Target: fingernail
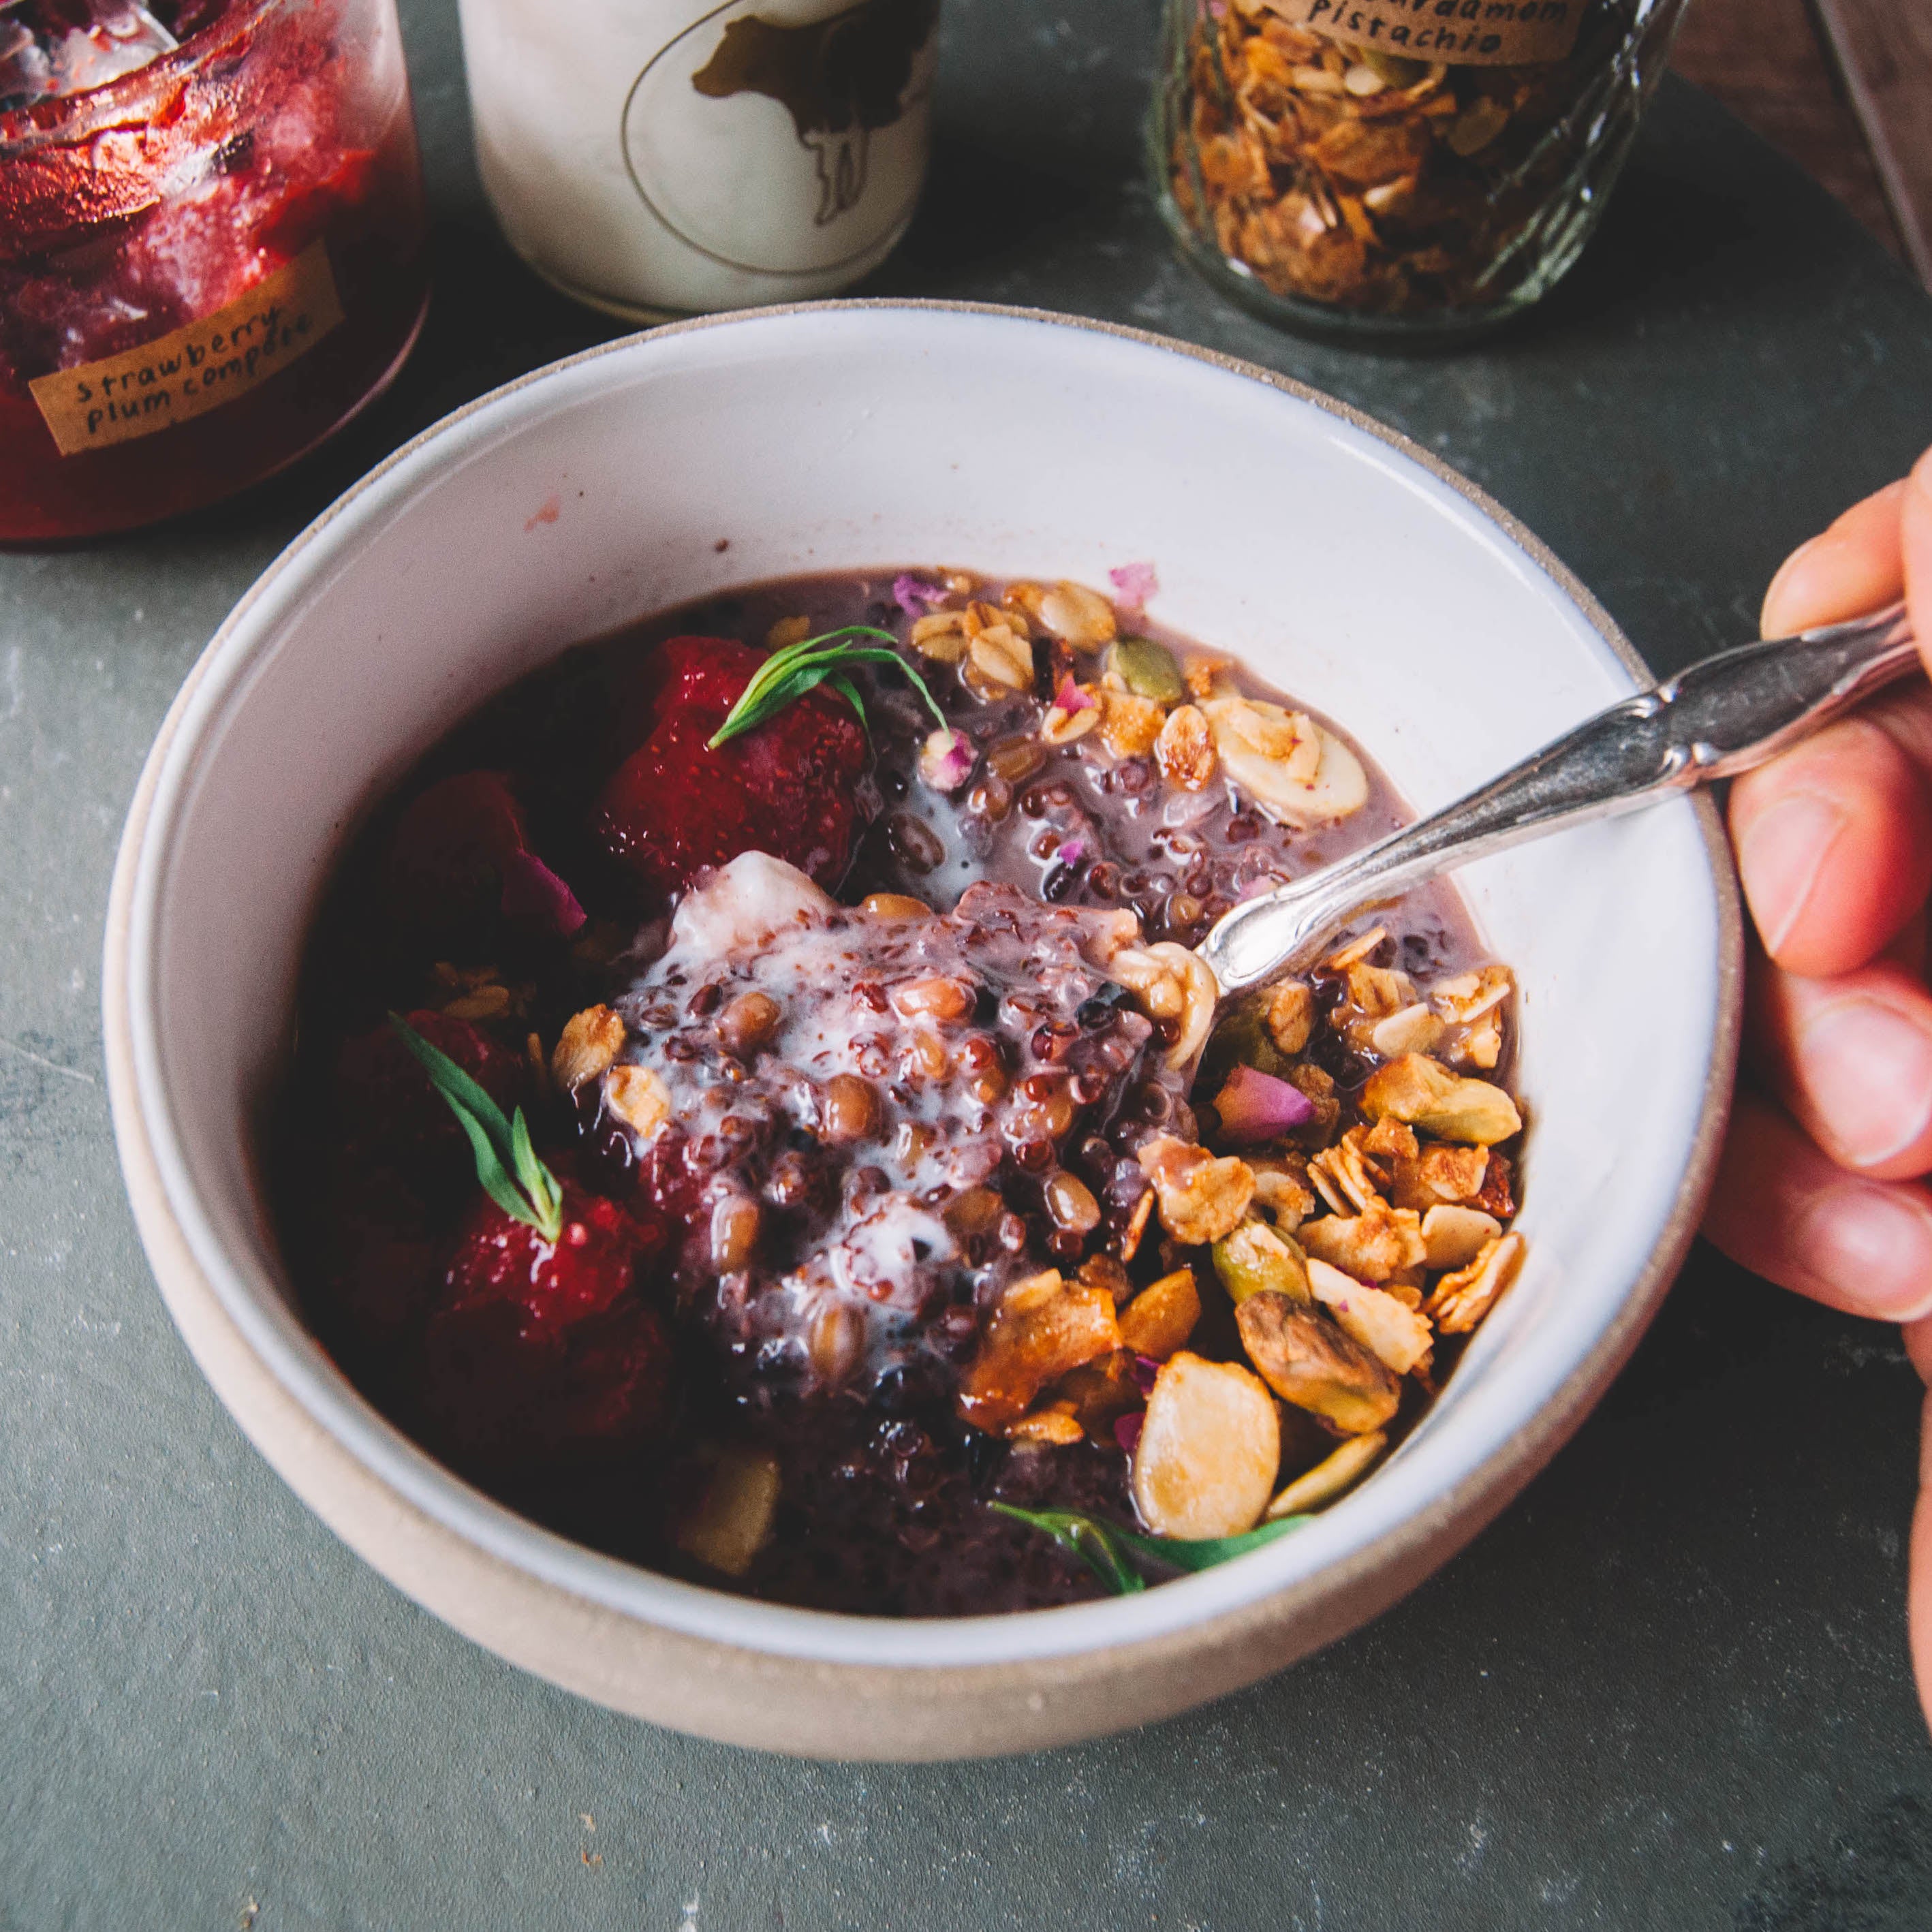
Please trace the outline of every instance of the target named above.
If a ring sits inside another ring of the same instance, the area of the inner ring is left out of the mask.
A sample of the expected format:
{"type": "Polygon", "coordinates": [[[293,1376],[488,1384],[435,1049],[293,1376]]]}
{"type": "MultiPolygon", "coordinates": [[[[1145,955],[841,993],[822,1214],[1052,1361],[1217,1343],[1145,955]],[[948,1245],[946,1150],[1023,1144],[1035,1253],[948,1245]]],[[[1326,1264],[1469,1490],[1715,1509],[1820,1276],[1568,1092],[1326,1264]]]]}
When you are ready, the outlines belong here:
{"type": "Polygon", "coordinates": [[[1761,607],[1761,632],[1768,637],[1780,634],[1784,626],[1774,625],[1774,616],[1780,596],[1788,580],[1820,544],[1827,540],[1824,532],[1804,542],[1791,552],[1774,574],[1766,590],[1761,607]]]}
{"type": "Polygon", "coordinates": [[[1767,950],[1775,956],[1799,917],[1832,845],[1845,824],[1843,814],[1832,802],[1816,795],[1798,792],[1779,800],[1749,821],[1738,838],[1738,855],[1740,874],[1752,914],[1767,950]]]}
{"type": "Polygon", "coordinates": [[[1827,1008],[1805,1024],[1798,1043],[1802,1077],[1807,1096],[1842,1162],[1856,1166],[1875,1166],[1904,1151],[1924,1136],[1932,1120],[1932,1036],[1894,1008],[1877,1000],[1854,997],[1827,1008]]]}
{"type": "Polygon", "coordinates": [[[1885,1187],[1850,1181],[1827,1189],[1808,1209],[1799,1240],[1804,1250],[1818,1257],[1820,1271],[1874,1318],[1903,1322],[1914,1320],[1932,1310],[1932,1215],[1885,1187]]]}

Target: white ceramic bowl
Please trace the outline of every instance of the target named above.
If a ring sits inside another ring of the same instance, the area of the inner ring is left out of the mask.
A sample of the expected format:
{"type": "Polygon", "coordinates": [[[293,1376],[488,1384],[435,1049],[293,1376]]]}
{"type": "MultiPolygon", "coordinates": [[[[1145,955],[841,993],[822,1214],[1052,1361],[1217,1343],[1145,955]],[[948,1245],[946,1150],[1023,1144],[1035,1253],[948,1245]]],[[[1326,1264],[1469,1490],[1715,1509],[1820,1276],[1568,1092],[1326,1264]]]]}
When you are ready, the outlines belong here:
{"type": "Polygon", "coordinates": [[[1691,1238],[1724,1123],[1738,1024],[1738,918],[1715,816],[1701,801],[1570,832],[1470,868],[1462,882],[1490,944],[1520,975],[1527,1264],[1423,1423],[1373,1478],[1297,1536],[1201,1576],[1094,1605],[957,1622],[872,1621],[772,1606],[645,1573],[539,1530],[465,1485],[390,1427],[344,1379],[302,1324],[264,1207],[250,1127],[286,1040],[297,955],[321,882],[357,816],[464,711],[572,641],[728,585],[790,573],[920,560],[1094,582],[1130,559],[1158,562],[1157,616],[1229,651],[1342,722],[1420,808],[1440,803],[1640,682],[1639,664],[1599,606],[1523,530],[1426,454],[1342,406],[1262,371],[1154,338],[1058,318],[951,305],[833,304],[684,325],[615,344],[530,376],[458,412],[358,483],[274,562],[221,628],[174,704],[141,781],[116,870],[106,940],[104,1020],[115,1124],[140,1230],[176,1322],[222,1400],[282,1476],[352,1546],[414,1599],[499,1654],[604,1703],[712,1737],[824,1756],[952,1757],[1052,1744],[1162,1716],[1255,1680],[1364,1622],[1416,1583],[1490,1520],[1574,1428],[1637,1339],[1691,1238]]]}

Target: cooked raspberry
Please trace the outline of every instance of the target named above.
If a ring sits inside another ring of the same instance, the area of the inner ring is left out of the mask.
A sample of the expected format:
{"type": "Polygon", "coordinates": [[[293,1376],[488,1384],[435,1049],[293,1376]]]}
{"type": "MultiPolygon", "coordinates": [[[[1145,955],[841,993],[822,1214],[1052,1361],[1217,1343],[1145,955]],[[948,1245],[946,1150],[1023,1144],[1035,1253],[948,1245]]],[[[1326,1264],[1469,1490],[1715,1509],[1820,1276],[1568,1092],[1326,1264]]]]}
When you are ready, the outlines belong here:
{"type": "Polygon", "coordinates": [[[460,1238],[426,1337],[426,1401],[436,1426],[458,1454],[471,1460],[524,1466],[643,1441],[665,1426],[670,1408],[671,1348],[663,1319],[638,1290],[638,1273],[660,1246],[662,1237],[612,1202],[565,1180],[563,1230],[555,1244],[485,1199],[477,1206],[460,1238]]]}
{"type": "Polygon", "coordinates": [[[682,636],[667,642],[650,736],[609,780],[592,813],[592,833],[602,846],[658,895],[680,891],[699,871],[756,849],[788,860],[827,887],[836,886],[848,868],[861,818],[856,788],[868,761],[866,735],[848,705],[820,690],[812,692],[759,726],[713,751],[707,745],[763,661],[763,654],[728,640],[682,636]]]}
{"type": "Polygon", "coordinates": [[[523,811],[503,774],[488,770],[457,774],[427,788],[403,812],[393,835],[386,883],[389,910],[398,922],[420,932],[439,934],[470,933],[488,926],[497,914],[502,892],[504,866],[528,842],[523,811]]]}
{"type": "MultiPolygon", "coordinates": [[[[430,1192],[475,1185],[473,1161],[467,1140],[450,1109],[393,1030],[386,1024],[343,1042],[336,1066],[338,1122],[344,1144],[370,1164],[392,1168],[404,1180],[430,1192]]],[[[524,1058],[468,1022],[426,1010],[406,1015],[407,1024],[470,1074],[508,1113],[521,1103],[528,1082],[524,1058]]]]}
{"type": "Polygon", "coordinates": [[[556,1334],[612,1307],[633,1286],[638,1262],[662,1245],[662,1238],[611,1199],[587,1192],[572,1180],[562,1179],[564,1222],[556,1241],[550,1243],[538,1228],[512,1218],[487,1196],[479,1198],[460,1237],[447,1274],[443,1308],[453,1312],[506,1304],[520,1310],[520,1332],[527,1336],[556,1334]]]}

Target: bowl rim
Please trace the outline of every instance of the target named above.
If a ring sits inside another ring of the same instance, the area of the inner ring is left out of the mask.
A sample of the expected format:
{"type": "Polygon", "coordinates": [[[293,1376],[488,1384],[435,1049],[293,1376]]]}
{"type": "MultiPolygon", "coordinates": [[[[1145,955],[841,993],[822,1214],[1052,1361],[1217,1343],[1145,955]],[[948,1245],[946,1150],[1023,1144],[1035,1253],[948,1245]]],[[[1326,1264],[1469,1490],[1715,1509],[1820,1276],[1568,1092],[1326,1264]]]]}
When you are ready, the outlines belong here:
{"type": "MultiPolygon", "coordinates": [[[[333,501],[256,578],[196,661],[169,711],[143,770],[116,865],[104,959],[104,1038],[116,1141],[140,1232],[164,1298],[218,1394],[274,1466],[346,1540],[412,1595],[497,1648],[518,1648],[475,1628],[381,1554],[296,1472],[256,1398],[236,1386],[237,1375],[266,1376],[308,1419],[307,1450],[356,1465],[335,1472],[366,1495],[371,1478],[390,1508],[537,1588],[613,1616],[752,1660],[784,1660],[871,1684],[911,1672],[963,1683],[1096,1658],[1178,1658],[1232,1640],[1243,1628],[1320,1627],[1312,1641],[1253,1664],[1234,1681],[1248,1682],[1374,1615],[1486,1526],[1564,1442],[1635,1346],[1694,1239],[1721,1147],[1738,1049],[1742,1004],[1742,918],[1720,820],[1708,795],[1694,796],[1718,927],[1714,1034],[1689,1159],[1651,1253],[1594,1342],[1513,1430],[1450,1484],[1292,1579],[1268,1583],[1269,1550],[1135,1598],[971,1618],[896,1619],[794,1609],[679,1581],[601,1554],[530,1522],[466,1484],[376,1414],[286,1309],[265,1310],[207,1224],[176,1137],[156,1045],[153,952],[170,819],[195,769],[196,729],[219,718],[277,627],[253,630],[254,618],[354,510],[393,487],[406,499],[422,452],[530,388],[662,339],[806,316],[880,312],[974,317],[1090,334],[1176,356],[1264,386],[1351,426],[1423,470],[1502,533],[1584,617],[1618,664],[1641,687],[1652,675],[1598,599],[1516,517],[1432,452],[1359,410],[1277,372],[1220,352],[1120,324],[1000,304],[850,297],[706,315],[621,337],[527,372],[463,405],[408,440],[333,501]],[[298,1330],[306,1348],[289,1346],[281,1323],[298,1330]],[[1232,1571],[1254,1580],[1231,1592],[1232,1571]]],[[[1329,1542],[1319,1519],[1294,1541],[1304,1549],[1329,1542]]],[[[1160,1705],[1198,1702],[1198,1690],[1160,1705]]]]}

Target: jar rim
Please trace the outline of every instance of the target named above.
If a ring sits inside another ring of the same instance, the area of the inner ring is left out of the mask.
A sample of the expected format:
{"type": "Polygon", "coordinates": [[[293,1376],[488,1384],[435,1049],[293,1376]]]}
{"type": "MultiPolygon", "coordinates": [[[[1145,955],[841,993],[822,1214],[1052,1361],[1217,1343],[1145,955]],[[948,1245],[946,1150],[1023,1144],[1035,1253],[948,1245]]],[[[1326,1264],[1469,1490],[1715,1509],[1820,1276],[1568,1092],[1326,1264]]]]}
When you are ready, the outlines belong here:
{"type": "Polygon", "coordinates": [[[0,112],[0,162],[43,146],[65,145],[133,121],[149,122],[168,90],[183,83],[272,14],[292,10],[305,0],[254,0],[224,13],[192,34],[172,51],[94,88],[0,112]]]}

